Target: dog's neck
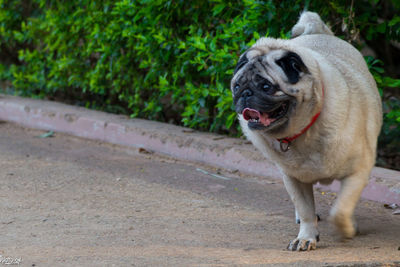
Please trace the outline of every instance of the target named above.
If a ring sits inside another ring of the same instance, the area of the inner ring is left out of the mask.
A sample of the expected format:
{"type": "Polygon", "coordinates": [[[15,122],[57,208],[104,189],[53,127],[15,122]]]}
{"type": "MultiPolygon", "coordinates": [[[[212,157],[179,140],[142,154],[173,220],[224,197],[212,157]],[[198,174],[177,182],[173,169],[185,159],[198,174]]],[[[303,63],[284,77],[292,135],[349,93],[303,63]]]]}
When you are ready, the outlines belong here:
{"type": "MultiPolygon", "coordinates": [[[[310,123],[298,133],[292,136],[284,138],[278,139],[277,140],[280,144],[280,148],[282,152],[285,152],[289,150],[290,146],[291,143],[296,139],[305,133],[316,121],[320,115],[322,110],[322,106],[321,109],[321,110],[312,117],[310,123]]],[[[324,98],[324,88],[322,84],[322,98],[324,98]]]]}

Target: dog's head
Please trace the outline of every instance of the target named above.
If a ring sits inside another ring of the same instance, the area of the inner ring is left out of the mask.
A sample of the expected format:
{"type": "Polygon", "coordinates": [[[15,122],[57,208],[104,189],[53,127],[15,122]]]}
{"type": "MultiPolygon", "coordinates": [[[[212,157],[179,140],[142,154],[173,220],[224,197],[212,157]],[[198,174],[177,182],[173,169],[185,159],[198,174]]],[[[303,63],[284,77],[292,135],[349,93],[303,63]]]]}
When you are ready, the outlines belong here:
{"type": "Polygon", "coordinates": [[[286,48],[271,47],[258,45],[251,48],[243,54],[241,56],[237,64],[231,84],[234,105],[241,121],[242,127],[246,126],[251,130],[257,130],[278,136],[289,133],[304,125],[303,121],[309,123],[309,116],[304,116],[307,112],[311,112],[317,104],[314,96],[315,92],[313,76],[301,56],[297,53],[286,48]]]}

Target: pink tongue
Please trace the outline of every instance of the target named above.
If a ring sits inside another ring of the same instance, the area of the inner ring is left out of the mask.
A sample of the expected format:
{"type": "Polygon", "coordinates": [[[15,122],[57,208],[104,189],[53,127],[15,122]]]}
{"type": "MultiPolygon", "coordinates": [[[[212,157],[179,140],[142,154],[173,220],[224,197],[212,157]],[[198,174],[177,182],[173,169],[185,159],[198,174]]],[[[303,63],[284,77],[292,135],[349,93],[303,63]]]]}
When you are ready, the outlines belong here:
{"type": "Polygon", "coordinates": [[[245,108],[242,113],[244,119],[248,121],[248,120],[253,119],[259,119],[259,122],[266,126],[270,125],[275,120],[274,118],[270,118],[269,119],[268,114],[264,113],[262,114],[258,111],[253,109],[247,108],[245,108]]]}
{"type": "Polygon", "coordinates": [[[255,119],[259,119],[261,116],[260,112],[256,110],[248,108],[245,108],[242,113],[243,116],[245,120],[255,119]]]}

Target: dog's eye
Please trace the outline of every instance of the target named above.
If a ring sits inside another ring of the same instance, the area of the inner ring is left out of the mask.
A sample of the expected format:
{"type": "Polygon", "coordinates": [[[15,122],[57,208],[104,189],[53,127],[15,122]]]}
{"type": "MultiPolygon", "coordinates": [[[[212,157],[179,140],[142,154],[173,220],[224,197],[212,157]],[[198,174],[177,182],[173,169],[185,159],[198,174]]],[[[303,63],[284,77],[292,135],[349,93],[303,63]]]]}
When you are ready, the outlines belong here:
{"type": "Polygon", "coordinates": [[[262,84],[261,87],[264,92],[268,94],[271,94],[275,93],[276,89],[276,86],[275,86],[269,82],[266,82],[262,84]]]}
{"type": "Polygon", "coordinates": [[[267,90],[271,89],[271,85],[269,84],[264,84],[263,87],[264,90],[269,91],[267,90]]]}
{"type": "Polygon", "coordinates": [[[238,84],[234,86],[234,92],[237,92],[240,88],[240,86],[238,84]]]}
{"type": "Polygon", "coordinates": [[[273,92],[274,88],[272,84],[266,83],[262,85],[262,87],[263,91],[269,94],[271,94],[273,92]]]}
{"type": "Polygon", "coordinates": [[[292,68],[299,72],[301,72],[301,68],[299,64],[295,61],[292,61],[291,64],[292,68]]]}

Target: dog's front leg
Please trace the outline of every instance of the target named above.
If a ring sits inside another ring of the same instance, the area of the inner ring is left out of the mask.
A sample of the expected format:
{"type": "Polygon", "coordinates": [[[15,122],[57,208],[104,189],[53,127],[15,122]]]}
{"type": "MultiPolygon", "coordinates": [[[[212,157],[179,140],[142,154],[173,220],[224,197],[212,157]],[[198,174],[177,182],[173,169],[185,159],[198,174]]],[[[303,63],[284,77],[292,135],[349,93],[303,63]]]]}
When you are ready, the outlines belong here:
{"type": "Polygon", "coordinates": [[[313,184],[303,183],[293,178],[284,175],[284,183],[287,190],[295,206],[296,212],[300,219],[300,230],[298,234],[297,238],[290,242],[288,246],[288,250],[297,251],[306,251],[316,249],[316,243],[319,238],[319,234],[317,228],[317,218],[315,214],[315,207],[313,191],[313,184]]]}

